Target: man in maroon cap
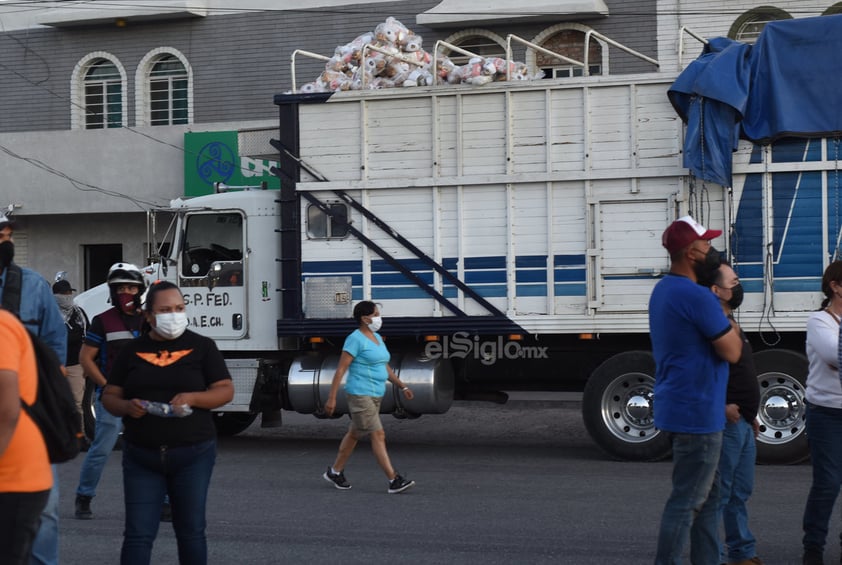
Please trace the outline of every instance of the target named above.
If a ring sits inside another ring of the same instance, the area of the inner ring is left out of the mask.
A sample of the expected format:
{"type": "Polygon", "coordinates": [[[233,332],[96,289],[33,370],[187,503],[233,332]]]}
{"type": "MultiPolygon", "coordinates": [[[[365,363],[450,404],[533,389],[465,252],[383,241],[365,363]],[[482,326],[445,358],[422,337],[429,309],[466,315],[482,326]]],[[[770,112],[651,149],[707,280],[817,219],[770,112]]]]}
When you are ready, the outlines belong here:
{"type": "Polygon", "coordinates": [[[673,456],[673,489],[663,511],[655,565],[671,565],[680,563],[683,549],[689,538],[691,542],[691,563],[716,564],[720,562],[718,531],[719,484],[717,473],[724,428],[728,364],[739,361],[742,345],[739,333],[732,326],[712,292],[696,282],[719,268],[721,256],[709,241],[721,235],[721,230],[708,230],[688,215],[673,222],[663,233],[662,244],[670,254],[671,271],[654,287],[649,304],[650,335],[656,368],[653,408],[656,427],[671,437],[673,456]]]}

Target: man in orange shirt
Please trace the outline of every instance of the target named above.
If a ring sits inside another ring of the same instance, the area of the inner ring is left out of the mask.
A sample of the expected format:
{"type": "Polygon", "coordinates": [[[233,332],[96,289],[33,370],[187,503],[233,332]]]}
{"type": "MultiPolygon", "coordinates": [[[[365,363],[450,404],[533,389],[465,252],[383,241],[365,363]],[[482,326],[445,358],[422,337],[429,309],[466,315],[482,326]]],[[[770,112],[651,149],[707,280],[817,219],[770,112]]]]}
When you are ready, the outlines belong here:
{"type": "Polygon", "coordinates": [[[35,401],[37,389],[37,372],[33,348],[27,331],[17,318],[7,311],[0,309],[0,379],[0,562],[7,564],[25,564],[29,562],[33,541],[38,530],[40,513],[46,505],[53,481],[52,473],[45,444],[41,432],[21,407],[21,399],[30,404],[35,401]]]}

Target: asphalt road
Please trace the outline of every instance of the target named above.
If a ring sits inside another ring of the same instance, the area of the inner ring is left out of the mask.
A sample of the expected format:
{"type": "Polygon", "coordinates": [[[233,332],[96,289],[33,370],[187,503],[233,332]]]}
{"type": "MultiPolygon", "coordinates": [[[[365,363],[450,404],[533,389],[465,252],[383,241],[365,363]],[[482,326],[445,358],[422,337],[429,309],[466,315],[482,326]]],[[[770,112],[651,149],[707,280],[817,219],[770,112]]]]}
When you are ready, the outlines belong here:
{"type": "MultiPolygon", "coordinates": [[[[563,399],[552,402],[516,402],[503,406],[484,403],[458,403],[445,415],[428,415],[416,420],[398,420],[384,415],[388,445],[395,467],[418,484],[402,495],[387,495],[387,481],[375,464],[367,444],[361,444],[345,471],[354,488],[346,492],[333,489],[320,475],[332,460],[348,419],[318,420],[306,415],[286,414],[283,428],[261,429],[258,422],[238,437],[222,438],[210,493],[207,528],[211,564],[318,563],[479,563],[652,564],[660,514],[670,488],[671,463],[626,463],[610,461],[595,447],[584,430],[576,400],[563,399]]],[[[95,520],[73,520],[73,495],[82,457],[61,466],[62,511],[61,536],[62,564],[118,563],[123,523],[120,453],[112,454],[93,504],[95,520]]],[[[810,465],[757,467],[757,482],[750,512],[759,554],[769,565],[800,563],[801,515],[810,481],[810,465]]],[[[155,546],[153,563],[177,563],[174,535],[169,524],[162,524],[155,546]]],[[[840,551],[834,540],[841,527],[837,515],[831,526],[828,562],[837,562],[840,551]]]]}

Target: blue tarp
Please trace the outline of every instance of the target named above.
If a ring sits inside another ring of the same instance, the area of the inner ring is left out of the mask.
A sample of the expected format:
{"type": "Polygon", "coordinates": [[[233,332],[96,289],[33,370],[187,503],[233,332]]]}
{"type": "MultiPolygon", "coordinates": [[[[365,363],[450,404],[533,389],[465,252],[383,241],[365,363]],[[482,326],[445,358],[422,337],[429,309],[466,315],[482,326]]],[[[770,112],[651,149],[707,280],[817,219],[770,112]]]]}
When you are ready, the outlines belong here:
{"type": "Polygon", "coordinates": [[[842,14],[818,17],[776,21],[767,24],[754,47],[722,37],[711,39],[700,56],[686,68],[669,89],[668,96],[676,111],[687,124],[683,164],[700,178],[731,187],[731,155],[740,137],[759,143],[769,143],[781,137],[832,137],[842,134],[842,14]]]}

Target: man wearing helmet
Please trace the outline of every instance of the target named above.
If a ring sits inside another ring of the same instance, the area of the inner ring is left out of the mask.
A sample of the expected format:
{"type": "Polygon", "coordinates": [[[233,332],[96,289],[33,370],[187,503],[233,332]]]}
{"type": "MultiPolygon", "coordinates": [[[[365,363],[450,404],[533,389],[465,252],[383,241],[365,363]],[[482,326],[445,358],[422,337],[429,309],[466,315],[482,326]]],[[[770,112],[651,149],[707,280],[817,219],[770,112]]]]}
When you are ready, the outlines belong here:
{"type": "Polygon", "coordinates": [[[102,407],[101,394],[114,361],[125,344],[140,335],[143,321],[141,306],[141,296],[146,285],[141,271],[134,265],[120,262],[111,266],[106,281],[109,289],[112,308],[93,318],[86,334],[79,356],[79,360],[87,376],[96,383],[95,404],[96,421],[94,437],[81,468],[75,503],[75,518],[80,519],[92,519],[93,515],[90,506],[108,456],[114,447],[122,426],[121,418],[112,415],[102,407]]]}

